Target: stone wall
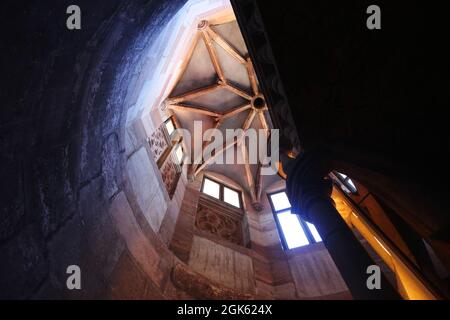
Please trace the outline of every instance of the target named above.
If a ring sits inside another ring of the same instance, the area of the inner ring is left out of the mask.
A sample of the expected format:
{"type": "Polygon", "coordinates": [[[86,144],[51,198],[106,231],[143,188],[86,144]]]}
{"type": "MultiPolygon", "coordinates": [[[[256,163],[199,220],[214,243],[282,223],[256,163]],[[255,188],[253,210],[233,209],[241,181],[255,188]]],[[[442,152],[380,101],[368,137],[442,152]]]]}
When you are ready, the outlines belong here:
{"type": "Polygon", "coordinates": [[[136,132],[143,130],[141,122],[125,128],[127,109],[134,104],[132,94],[148,47],[182,5],[183,1],[81,1],[77,3],[82,9],[82,30],[70,32],[65,26],[69,1],[53,1],[36,4],[11,1],[2,1],[1,10],[3,49],[2,68],[9,79],[2,78],[0,127],[1,169],[1,190],[0,223],[0,298],[94,298],[103,297],[122,298],[173,297],[168,280],[171,256],[159,242],[158,232],[168,238],[173,231],[174,214],[183,190],[182,182],[175,200],[169,203],[164,192],[155,188],[158,184],[148,153],[136,132]],[[80,266],[82,273],[82,291],[68,291],[66,285],[66,267],[74,264],[80,266]],[[158,211],[150,207],[157,204],[158,211]]]}
{"type": "MultiPolygon", "coordinates": [[[[350,299],[350,294],[327,250],[322,243],[313,244],[291,250],[283,250],[276,225],[266,193],[261,197],[264,208],[260,213],[249,210],[250,232],[252,242],[251,246],[254,251],[253,260],[255,268],[255,277],[258,289],[258,294],[265,296],[269,295],[277,299],[322,299],[326,297],[350,299]]],[[[276,189],[283,190],[282,184],[276,189]]]]}
{"type": "MultiPolygon", "coordinates": [[[[257,213],[251,205],[248,195],[243,192],[245,214],[248,222],[250,238],[249,246],[242,246],[196,227],[195,222],[199,202],[211,201],[210,210],[222,210],[215,199],[209,199],[201,194],[201,189],[203,174],[199,174],[194,181],[187,184],[186,191],[170,248],[175,255],[193,269],[211,281],[242,294],[248,294],[251,298],[266,299],[351,299],[349,292],[330,256],[323,244],[319,243],[287,251],[283,250],[269,202],[266,193],[262,195],[263,210],[257,213]]],[[[208,171],[208,175],[214,174],[208,171]]]]}
{"type": "Polygon", "coordinates": [[[189,259],[189,265],[192,269],[214,281],[243,293],[247,293],[254,294],[255,291],[254,276],[251,257],[247,254],[219,244],[206,238],[195,235],[193,241],[189,259]]]}
{"type": "MultiPolygon", "coordinates": [[[[186,183],[186,167],[178,182],[172,198],[168,194],[148,144],[148,138],[163,121],[158,102],[170,87],[171,77],[177,70],[168,57],[173,58],[182,51],[171,45],[191,27],[195,28],[194,14],[213,13],[224,6],[225,2],[196,1],[196,5],[182,6],[185,1],[167,1],[145,0],[78,1],[82,14],[82,30],[68,31],[66,27],[66,8],[73,3],[63,0],[36,4],[5,1],[0,5],[3,41],[2,70],[10,76],[2,78],[1,98],[3,105],[0,119],[1,177],[0,230],[0,298],[14,299],[41,298],[124,298],[128,299],[167,298],[173,299],[192,297],[173,285],[172,272],[181,263],[167,247],[171,241],[184,196],[186,183]],[[66,286],[68,265],[78,265],[81,269],[82,289],[70,291],[66,286]]],[[[174,283],[180,283],[192,272],[186,271],[174,283]]],[[[208,284],[213,292],[218,292],[213,284],[208,284]]],[[[233,296],[233,291],[221,294],[233,296]]]]}

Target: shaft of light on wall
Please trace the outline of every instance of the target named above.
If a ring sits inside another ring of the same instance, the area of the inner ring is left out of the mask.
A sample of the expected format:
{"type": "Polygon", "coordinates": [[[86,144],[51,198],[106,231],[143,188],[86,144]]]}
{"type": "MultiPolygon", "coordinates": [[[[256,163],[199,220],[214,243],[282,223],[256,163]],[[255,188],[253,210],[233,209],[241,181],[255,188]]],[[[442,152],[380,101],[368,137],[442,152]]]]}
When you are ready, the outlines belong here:
{"type": "Polygon", "coordinates": [[[374,236],[374,238],[378,244],[382,247],[387,254],[392,257],[391,253],[387,250],[385,246],[380,242],[376,236],[374,236]]]}

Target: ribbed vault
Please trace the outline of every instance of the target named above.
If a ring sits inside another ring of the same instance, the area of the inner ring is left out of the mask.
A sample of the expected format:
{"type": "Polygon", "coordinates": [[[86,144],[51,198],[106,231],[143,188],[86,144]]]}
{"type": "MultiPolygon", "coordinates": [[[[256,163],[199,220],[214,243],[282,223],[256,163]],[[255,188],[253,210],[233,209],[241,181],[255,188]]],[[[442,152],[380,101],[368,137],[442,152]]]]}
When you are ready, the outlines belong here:
{"type": "MultiPolygon", "coordinates": [[[[193,161],[190,171],[191,177],[198,175],[201,171],[206,169],[218,172],[236,180],[243,186],[249,195],[255,208],[260,208],[261,194],[263,187],[263,180],[261,174],[261,163],[255,164],[249,164],[249,144],[244,138],[249,129],[264,129],[264,140],[270,139],[270,129],[272,125],[267,109],[265,98],[259,87],[257,78],[238,27],[236,21],[230,21],[222,24],[210,25],[206,19],[199,22],[193,51],[186,61],[184,70],[173,90],[165,102],[166,107],[172,111],[172,116],[178,126],[193,131],[193,121],[202,121],[203,132],[210,128],[214,128],[223,131],[227,129],[242,129],[242,134],[232,141],[224,141],[222,148],[218,149],[212,156],[206,158],[203,152],[213,140],[209,131],[205,136],[201,153],[191,154],[193,161]],[[216,164],[214,160],[232,147],[240,159],[237,164],[216,164]]],[[[273,179],[267,182],[272,183],[273,179]]]]}

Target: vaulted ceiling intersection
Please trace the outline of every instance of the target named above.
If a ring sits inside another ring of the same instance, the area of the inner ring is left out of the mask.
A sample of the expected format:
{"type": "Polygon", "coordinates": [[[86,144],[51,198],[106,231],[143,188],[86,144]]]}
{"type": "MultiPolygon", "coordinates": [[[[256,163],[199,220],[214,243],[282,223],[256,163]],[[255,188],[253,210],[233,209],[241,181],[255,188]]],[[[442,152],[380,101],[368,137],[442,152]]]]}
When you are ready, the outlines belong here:
{"type": "MultiPolygon", "coordinates": [[[[260,91],[257,78],[236,21],[213,26],[203,19],[198,25],[195,45],[190,57],[186,62],[185,69],[173,91],[165,103],[182,127],[193,132],[193,120],[202,120],[204,124],[203,131],[209,128],[226,129],[231,128],[235,129],[240,128],[245,132],[250,128],[261,129],[265,130],[265,139],[269,138],[271,123],[264,96],[260,91]]],[[[253,165],[248,163],[249,153],[247,144],[242,138],[226,144],[211,157],[207,159],[202,159],[202,153],[190,155],[201,164],[193,164],[189,171],[193,177],[205,169],[218,172],[227,176],[241,184],[249,194],[255,209],[261,210],[261,195],[263,187],[263,180],[261,174],[261,164],[253,165]],[[230,148],[235,148],[236,152],[240,151],[244,160],[244,165],[222,165],[214,164],[214,159],[230,148]]],[[[274,177],[267,179],[266,184],[273,182],[274,177]]],[[[210,143],[203,142],[203,150],[210,143]]]]}

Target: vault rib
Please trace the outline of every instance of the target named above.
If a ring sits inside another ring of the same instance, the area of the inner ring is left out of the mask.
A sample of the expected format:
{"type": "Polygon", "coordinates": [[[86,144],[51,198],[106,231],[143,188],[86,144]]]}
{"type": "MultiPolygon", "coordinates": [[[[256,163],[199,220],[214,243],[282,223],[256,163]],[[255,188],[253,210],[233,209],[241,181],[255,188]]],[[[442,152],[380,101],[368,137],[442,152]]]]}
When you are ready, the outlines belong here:
{"type": "MultiPolygon", "coordinates": [[[[203,141],[202,145],[202,149],[201,149],[199,154],[195,155],[192,172],[193,171],[195,173],[203,156],[203,152],[205,149],[211,142],[210,140],[213,133],[213,131],[210,131],[210,133],[204,136],[205,141],[203,141]]],[[[218,120],[215,125],[214,128],[214,129],[218,129],[222,123],[222,120],[218,120]]]]}
{"type": "Polygon", "coordinates": [[[196,113],[207,115],[207,116],[218,117],[222,116],[222,114],[211,110],[207,108],[198,106],[192,106],[181,104],[171,104],[167,106],[169,107],[168,108],[172,110],[179,110],[190,111],[196,113]]]}
{"type": "Polygon", "coordinates": [[[266,138],[268,138],[269,134],[269,129],[265,115],[263,111],[259,111],[258,114],[259,119],[263,128],[265,132],[266,138]]]}
{"type": "Polygon", "coordinates": [[[234,139],[234,141],[230,142],[220,149],[215,151],[214,155],[213,155],[204,161],[203,164],[200,165],[195,172],[195,176],[196,175],[208,165],[218,156],[231,147],[235,145],[238,141],[238,139],[234,139]]]}
{"type": "Polygon", "coordinates": [[[247,103],[242,105],[231,109],[226,112],[222,115],[221,120],[224,120],[230,117],[234,116],[239,113],[249,109],[251,108],[251,104],[250,104],[247,103]]]}
{"type": "Polygon", "coordinates": [[[252,109],[245,121],[242,128],[244,131],[245,133],[248,130],[251,125],[256,114],[256,111],[252,109]]]}
{"type": "Polygon", "coordinates": [[[256,178],[255,189],[256,201],[259,202],[261,201],[262,188],[262,184],[263,178],[261,172],[262,164],[258,162],[258,166],[256,178]]]}
{"type": "Polygon", "coordinates": [[[167,98],[167,102],[170,104],[175,104],[183,102],[187,100],[196,98],[209,93],[223,86],[219,84],[214,84],[212,85],[200,88],[181,94],[177,96],[167,98]]]}
{"type": "Polygon", "coordinates": [[[208,31],[205,29],[200,31],[205,44],[217,75],[220,80],[225,83],[226,82],[224,74],[219,62],[219,60],[216,53],[214,48],[210,37],[208,31]]]}
{"type": "Polygon", "coordinates": [[[250,193],[252,202],[256,202],[255,185],[253,175],[252,175],[250,167],[249,160],[248,150],[245,143],[242,143],[240,148],[243,156],[245,171],[246,178],[248,189],[250,193]]]}
{"type": "MultiPolygon", "coordinates": [[[[249,128],[256,114],[256,111],[252,110],[245,120],[243,127],[243,131],[242,135],[227,144],[222,148],[216,151],[214,155],[204,161],[195,171],[195,175],[196,175],[214,160],[217,156],[221,154],[226,150],[236,144],[240,145],[242,142],[246,132],[249,128]]],[[[204,149],[202,150],[202,154],[203,156],[204,149]]]]}
{"type": "Polygon", "coordinates": [[[236,49],[211,28],[209,26],[207,30],[208,31],[213,41],[214,41],[221,47],[230,55],[234,58],[240,63],[242,64],[246,64],[246,61],[236,49]]]}
{"type": "Polygon", "coordinates": [[[245,99],[250,101],[252,98],[253,97],[241,89],[234,85],[230,83],[226,82],[224,82],[225,84],[225,88],[234,93],[244,98],[245,99]]]}
{"type": "Polygon", "coordinates": [[[248,57],[246,61],[246,66],[248,74],[249,79],[251,84],[252,89],[255,96],[259,94],[259,89],[258,87],[255,73],[251,59],[248,57]]]}

